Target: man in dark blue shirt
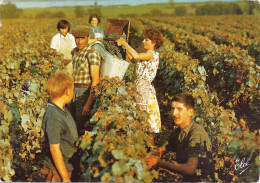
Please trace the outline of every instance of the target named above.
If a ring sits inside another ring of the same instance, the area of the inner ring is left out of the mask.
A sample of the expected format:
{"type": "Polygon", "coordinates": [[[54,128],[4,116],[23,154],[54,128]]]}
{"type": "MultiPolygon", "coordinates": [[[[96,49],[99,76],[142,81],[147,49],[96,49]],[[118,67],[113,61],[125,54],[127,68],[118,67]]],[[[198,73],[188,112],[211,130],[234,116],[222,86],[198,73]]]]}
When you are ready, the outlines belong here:
{"type": "Polygon", "coordinates": [[[175,123],[179,127],[173,131],[166,145],[162,147],[157,151],[150,153],[145,160],[149,168],[153,167],[155,165],[176,172],[183,174],[184,181],[197,181],[206,180],[210,180],[208,177],[209,172],[205,170],[208,169],[210,153],[211,151],[211,143],[206,131],[203,127],[196,123],[192,121],[192,116],[194,112],[194,100],[192,96],[188,94],[180,94],[173,98],[171,106],[171,114],[175,123]],[[168,151],[176,152],[176,161],[172,162],[160,159],[163,153],[168,151]],[[199,168],[202,169],[202,175],[198,177],[195,174],[195,170],[199,168]]]}

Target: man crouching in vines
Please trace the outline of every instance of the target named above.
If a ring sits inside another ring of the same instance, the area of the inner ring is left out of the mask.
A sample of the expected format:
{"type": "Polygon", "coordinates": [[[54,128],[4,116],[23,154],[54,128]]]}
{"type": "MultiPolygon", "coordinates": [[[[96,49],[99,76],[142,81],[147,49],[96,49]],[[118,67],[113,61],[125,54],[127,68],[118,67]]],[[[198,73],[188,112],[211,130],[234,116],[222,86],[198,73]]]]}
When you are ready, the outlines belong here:
{"type": "Polygon", "coordinates": [[[183,174],[183,181],[188,182],[199,181],[209,181],[208,177],[210,173],[209,162],[211,147],[211,143],[207,133],[202,126],[192,121],[192,116],[194,112],[194,100],[192,96],[188,94],[183,93],[174,97],[172,101],[171,108],[171,114],[176,125],[180,126],[171,133],[167,143],[156,151],[149,153],[145,160],[145,161],[150,169],[155,165],[165,169],[183,174]],[[168,151],[172,151],[176,153],[176,161],[173,162],[161,160],[161,155],[168,151]],[[202,169],[202,175],[200,176],[195,175],[195,169],[202,169]]]}
{"type": "Polygon", "coordinates": [[[41,170],[41,175],[44,180],[48,182],[70,182],[71,177],[71,173],[73,169],[73,165],[69,161],[73,155],[76,151],[76,147],[74,145],[75,141],[78,139],[78,135],[75,122],[69,111],[66,109],[65,105],[69,103],[73,99],[74,82],[72,78],[67,74],[61,71],[57,71],[49,80],[47,84],[47,89],[49,94],[52,99],[52,102],[48,103],[44,116],[42,126],[45,132],[47,143],[48,141],[49,147],[47,153],[44,159],[44,166],[41,170]]]}
{"type": "MultiPolygon", "coordinates": [[[[90,27],[82,25],[78,25],[72,31],[72,33],[75,38],[76,43],[77,47],[72,51],[74,85],[75,86],[74,91],[74,97],[72,103],[72,114],[76,122],[78,131],[82,130],[87,120],[87,115],[90,113],[92,104],[94,99],[93,92],[94,87],[98,84],[100,80],[99,75],[100,75],[99,68],[100,70],[101,57],[99,53],[94,49],[90,47],[88,43],[89,39],[90,27]]],[[[90,124],[87,124],[87,130],[91,130],[90,124]]]]}

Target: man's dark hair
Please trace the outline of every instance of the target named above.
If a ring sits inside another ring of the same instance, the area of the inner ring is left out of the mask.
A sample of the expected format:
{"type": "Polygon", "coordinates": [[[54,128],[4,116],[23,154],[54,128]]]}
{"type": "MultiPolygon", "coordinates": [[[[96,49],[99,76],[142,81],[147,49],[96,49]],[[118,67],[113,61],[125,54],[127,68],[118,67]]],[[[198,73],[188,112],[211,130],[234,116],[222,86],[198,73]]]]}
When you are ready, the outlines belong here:
{"type": "Polygon", "coordinates": [[[70,30],[70,23],[66,20],[60,20],[57,25],[57,28],[59,32],[61,28],[62,29],[68,27],[68,33],[70,30]]]}
{"type": "Polygon", "coordinates": [[[186,106],[185,107],[189,108],[193,108],[194,110],[194,99],[191,94],[185,93],[180,93],[173,97],[172,102],[174,101],[182,103],[186,106]]]}

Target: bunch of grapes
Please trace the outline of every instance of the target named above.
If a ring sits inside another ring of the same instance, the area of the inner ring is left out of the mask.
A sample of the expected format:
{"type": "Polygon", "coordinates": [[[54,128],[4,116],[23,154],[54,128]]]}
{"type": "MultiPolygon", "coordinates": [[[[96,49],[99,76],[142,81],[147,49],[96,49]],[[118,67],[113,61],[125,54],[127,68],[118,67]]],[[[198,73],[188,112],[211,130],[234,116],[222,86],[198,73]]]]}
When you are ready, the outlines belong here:
{"type": "Polygon", "coordinates": [[[107,38],[114,39],[115,39],[115,40],[120,38],[121,37],[124,39],[126,39],[126,35],[125,34],[121,35],[120,35],[117,33],[110,33],[107,37],[107,38]]]}
{"type": "Polygon", "coordinates": [[[124,59],[125,55],[125,49],[123,47],[119,47],[115,41],[116,40],[120,38],[121,37],[125,39],[126,39],[126,36],[123,34],[122,36],[117,33],[111,33],[106,37],[109,38],[109,39],[104,42],[105,47],[107,51],[113,55],[114,55],[121,59],[124,59]]]}

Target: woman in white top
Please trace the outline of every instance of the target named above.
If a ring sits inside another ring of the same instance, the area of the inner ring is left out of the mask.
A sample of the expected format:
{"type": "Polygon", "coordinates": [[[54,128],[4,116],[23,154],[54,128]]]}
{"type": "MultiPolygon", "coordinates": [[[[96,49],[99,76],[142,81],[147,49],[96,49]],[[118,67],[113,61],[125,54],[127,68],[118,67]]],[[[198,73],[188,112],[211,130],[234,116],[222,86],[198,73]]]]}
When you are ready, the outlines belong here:
{"type": "Polygon", "coordinates": [[[129,45],[125,39],[121,38],[116,41],[119,46],[124,46],[130,59],[136,60],[135,72],[136,98],[137,106],[140,110],[144,110],[149,113],[149,117],[148,121],[149,123],[149,127],[148,132],[159,133],[161,129],[161,124],[159,106],[156,97],[156,93],[154,88],[151,83],[154,79],[156,75],[159,64],[159,53],[154,50],[157,49],[163,44],[163,41],[160,33],[156,30],[152,28],[147,28],[143,30],[144,36],[143,45],[146,52],[142,53],[138,53],[129,45]]]}
{"type": "Polygon", "coordinates": [[[71,76],[73,72],[72,61],[72,56],[71,52],[76,46],[75,39],[73,35],[67,32],[71,31],[70,30],[70,23],[66,20],[60,20],[57,25],[57,28],[59,32],[52,38],[50,48],[50,54],[52,54],[56,56],[60,56],[62,59],[63,64],[65,65],[66,69],[71,76]]]}
{"type": "Polygon", "coordinates": [[[90,35],[89,33],[90,37],[89,44],[94,43],[94,42],[99,41],[103,42],[105,40],[103,40],[105,36],[104,33],[104,31],[98,27],[98,25],[101,21],[100,17],[98,15],[94,14],[92,14],[91,16],[90,14],[89,23],[91,24],[90,27],[90,35]]]}

